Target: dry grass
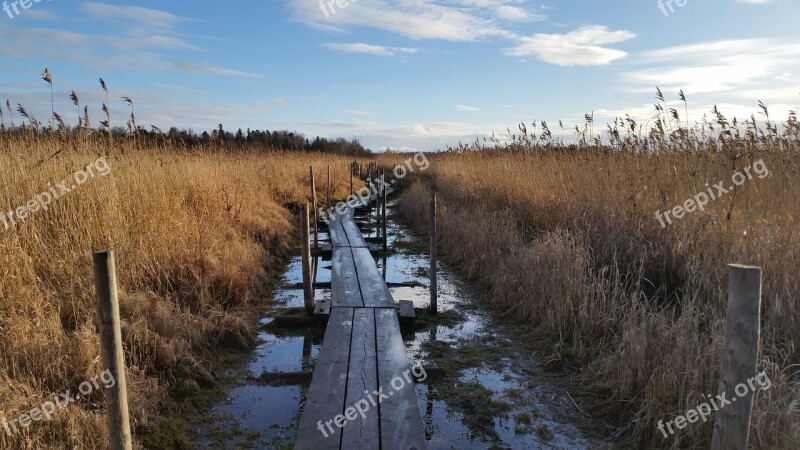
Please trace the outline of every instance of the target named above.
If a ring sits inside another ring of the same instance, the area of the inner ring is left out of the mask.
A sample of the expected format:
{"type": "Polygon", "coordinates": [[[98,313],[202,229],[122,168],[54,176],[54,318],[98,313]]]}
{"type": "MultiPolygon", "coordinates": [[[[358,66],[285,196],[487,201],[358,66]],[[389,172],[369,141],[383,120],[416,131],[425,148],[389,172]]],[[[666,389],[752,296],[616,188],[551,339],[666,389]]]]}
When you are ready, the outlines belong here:
{"type": "MultiPolygon", "coordinates": [[[[117,252],[132,425],[138,434],[154,421],[160,399],[177,383],[210,383],[206,357],[221,346],[245,348],[253,343],[257,307],[264,304],[264,289],[293,242],[292,218],[282,204],[308,199],[308,166],[313,163],[320,174],[331,163],[338,197],[350,190],[345,158],[314,154],[245,152],[226,154],[199,149],[189,152],[163,147],[133,151],[120,140],[107,158],[112,170],[106,178],[95,178],[51,204],[49,211],[39,211],[12,230],[0,226],[0,406],[8,421],[48,400],[50,393],[76,392],[78,385],[101,372],[95,316],[91,253],[107,247],[117,252]]],[[[0,138],[0,192],[4,211],[20,206],[55,183],[107,153],[104,139],[63,140],[53,137],[1,133],[0,138]]],[[[106,448],[103,396],[102,391],[57,413],[52,421],[35,422],[18,435],[10,436],[0,427],[0,448],[106,448]]],[[[318,196],[324,199],[324,184],[318,183],[318,196]]]]}
{"type": "MultiPolygon", "coordinates": [[[[665,440],[655,427],[659,420],[668,421],[705,401],[704,395],[717,392],[725,313],[728,263],[740,262],[764,267],[760,369],[766,370],[774,385],[756,396],[750,442],[753,449],[800,449],[800,381],[797,366],[800,361],[800,253],[799,163],[797,144],[743,146],[735,152],[719,153],[701,145],[702,152],[664,152],[657,155],[611,152],[604,149],[513,151],[459,151],[432,157],[427,183],[436,187],[440,197],[440,244],[450,262],[484,286],[499,309],[532,328],[551,343],[552,359],[576,370],[576,378],[599,396],[593,412],[615,418],[623,425],[633,420],[629,444],[644,448],[709,448],[712,424],[695,423],[665,440]],[[693,212],[669,227],[661,228],[654,214],[685,202],[710,183],[731,179],[733,168],[740,169],[763,157],[771,176],[749,181],[731,197],[710,202],[705,212],[693,212]]],[[[401,209],[424,231],[427,227],[428,186],[417,184],[409,191],[401,209]]]]}

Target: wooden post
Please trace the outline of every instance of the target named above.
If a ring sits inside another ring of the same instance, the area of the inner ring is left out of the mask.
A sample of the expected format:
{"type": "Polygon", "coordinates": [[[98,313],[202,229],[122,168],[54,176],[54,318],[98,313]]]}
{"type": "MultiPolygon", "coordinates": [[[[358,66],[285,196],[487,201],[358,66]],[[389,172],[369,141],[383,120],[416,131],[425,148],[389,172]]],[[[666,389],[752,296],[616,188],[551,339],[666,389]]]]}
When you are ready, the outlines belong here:
{"type": "Polygon", "coordinates": [[[436,194],[434,191],[431,195],[430,209],[429,214],[430,238],[430,311],[434,314],[438,313],[438,293],[437,270],[437,238],[436,221],[437,205],[436,194]]]}
{"type": "Polygon", "coordinates": [[[105,392],[108,420],[109,445],[112,450],[130,450],[132,445],[127,398],[127,387],[124,356],[122,342],[117,281],[114,254],[112,250],[94,252],[93,256],[96,296],[99,315],[98,323],[102,360],[104,369],[109,372],[115,381],[114,385],[106,388],[105,392]]]}
{"type": "MultiPolygon", "coordinates": [[[[376,236],[380,236],[381,229],[380,228],[380,207],[381,199],[380,201],[381,192],[380,194],[380,187],[375,193],[375,218],[376,232],[376,236]]],[[[379,174],[377,169],[375,169],[375,176],[374,180],[377,182],[379,178],[379,174]]]]}
{"type": "MultiPolygon", "coordinates": [[[[386,252],[388,251],[387,222],[387,190],[385,186],[386,185],[382,185],[382,220],[383,242],[383,251],[386,252]]],[[[385,174],[382,179],[385,183],[385,174]]]]}
{"type": "Polygon", "coordinates": [[[315,181],[313,166],[310,166],[311,191],[312,197],[313,216],[314,232],[314,248],[317,249],[319,248],[318,243],[318,214],[317,201],[315,181]]]}
{"type": "Polygon", "coordinates": [[[309,205],[304,203],[301,213],[301,249],[302,267],[304,298],[304,306],[309,313],[313,312],[314,308],[313,274],[312,275],[310,242],[309,205]]]}
{"type": "Polygon", "coordinates": [[[331,184],[330,165],[328,165],[327,168],[327,180],[326,209],[330,210],[331,204],[330,200],[331,184]]]}
{"type": "Polygon", "coordinates": [[[723,353],[719,393],[726,393],[726,398],[733,401],[716,412],[711,450],[746,450],[749,432],[753,399],[753,391],[747,383],[756,375],[759,349],[761,289],[762,271],[760,267],[731,264],[729,268],[729,278],[725,349],[723,353]]]}

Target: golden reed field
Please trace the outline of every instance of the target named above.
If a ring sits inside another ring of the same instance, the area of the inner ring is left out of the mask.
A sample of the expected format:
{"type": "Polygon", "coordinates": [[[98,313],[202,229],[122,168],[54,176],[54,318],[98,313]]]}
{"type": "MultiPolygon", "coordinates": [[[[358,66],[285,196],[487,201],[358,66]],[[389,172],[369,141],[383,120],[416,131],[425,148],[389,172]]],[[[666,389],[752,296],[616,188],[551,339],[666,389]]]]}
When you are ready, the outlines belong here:
{"type": "Polygon", "coordinates": [[[611,145],[535,148],[529,139],[516,137],[505,152],[483,149],[476,142],[433,157],[425,181],[410,189],[400,208],[425,233],[430,189],[438,191],[439,243],[448,261],[484,288],[486,297],[500,312],[529,328],[532,339],[541,339],[546,360],[555,368],[566,368],[574,380],[596,395],[596,402],[583,408],[591,415],[614,418],[619,426],[632,422],[626,448],[709,448],[714,419],[685,428],[667,441],[657,429],[658,422],[672,419],[717,394],[727,299],[728,262],[763,266],[761,351],[758,371],[766,371],[772,386],[756,390],[749,446],[755,449],[800,449],[800,226],[800,148],[797,137],[740,138],[689,140],[643,154],[639,145],[629,150],[611,145]],[[727,188],[734,173],[747,168],[752,176],[733,192],[709,201],[703,211],[697,210],[662,226],[655,214],[678,206],[722,180],[727,188]]]}
{"type": "MultiPolygon", "coordinates": [[[[134,150],[130,142],[115,142],[109,149],[104,138],[84,139],[16,134],[0,136],[0,180],[4,213],[48,191],[62,196],[8,229],[0,220],[0,402],[7,422],[50,399],[48,393],[77,392],[81,384],[102,372],[96,324],[97,313],[93,280],[92,251],[111,248],[116,252],[132,429],[136,435],[172,432],[171,417],[162,404],[169,393],[186,396],[214,383],[207,361],[222,348],[247,348],[254,343],[258,308],[269,296],[270,279],[283,272],[283,259],[295,244],[291,213],[282,205],[288,202],[305,201],[309,197],[308,167],[314,165],[320,174],[330,163],[337,196],[349,194],[349,159],[319,154],[238,151],[234,154],[201,147],[188,151],[166,146],[149,146],[134,150]],[[102,158],[106,163],[90,178],[69,193],[49,190],[58,182],[102,158]]],[[[0,427],[0,449],[99,449],[108,446],[103,391],[97,389],[83,401],[73,402],[47,420],[10,434],[0,427]]]]}

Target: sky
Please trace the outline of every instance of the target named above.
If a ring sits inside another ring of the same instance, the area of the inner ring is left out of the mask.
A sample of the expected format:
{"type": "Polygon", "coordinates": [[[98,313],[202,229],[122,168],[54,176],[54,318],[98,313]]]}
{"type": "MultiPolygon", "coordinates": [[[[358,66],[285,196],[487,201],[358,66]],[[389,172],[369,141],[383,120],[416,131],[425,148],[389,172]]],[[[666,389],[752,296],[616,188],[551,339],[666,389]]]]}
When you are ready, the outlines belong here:
{"type": "Polygon", "coordinates": [[[663,91],[669,106],[679,110],[682,121],[699,122],[716,104],[727,117],[766,119],[757,104],[764,101],[773,120],[784,120],[800,103],[800,0],[619,0],[615,1],[451,0],[249,0],[231,2],[200,0],[97,2],[58,0],[6,0],[0,13],[0,100],[22,105],[44,123],[50,120],[50,90],[40,76],[46,67],[53,78],[56,111],[71,125],[77,122],[77,109],[68,98],[73,89],[83,105],[88,105],[93,126],[99,126],[105,96],[97,80],[102,76],[109,88],[112,126],[124,125],[131,111],[120,97],[131,97],[139,126],[190,129],[200,133],[223,124],[226,129],[297,130],[309,137],[356,138],[372,150],[434,150],[517,129],[518,124],[547,121],[558,137],[560,119],[569,131],[588,113],[594,113],[596,128],[627,114],[643,123],[651,118],[657,85],[663,91]],[[683,89],[688,105],[677,99],[683,89]]]}

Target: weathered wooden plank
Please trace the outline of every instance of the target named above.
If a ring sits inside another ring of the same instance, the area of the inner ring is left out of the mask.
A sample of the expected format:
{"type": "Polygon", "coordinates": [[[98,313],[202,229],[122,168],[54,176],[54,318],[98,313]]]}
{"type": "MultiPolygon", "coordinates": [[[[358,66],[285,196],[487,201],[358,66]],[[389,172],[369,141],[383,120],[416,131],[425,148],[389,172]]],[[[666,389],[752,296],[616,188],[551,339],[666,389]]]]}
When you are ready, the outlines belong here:
{"type": "Polygon", "coordinates": [[[334,247],[346,247],[350,245],[346,234],[342,225],[342,218],[337,218],[330,221],[329,224],[329,234],[331,241],[331,245],[334,247]]]}
{"type": "Polygon", "coordinates": [[[421,450],[425,448],[424,431],[411,371],[400,332],[399,322],[394,308],[375,309],[378,361],[378,380],[385,396],[380,404],[381,441],[383,450],[421,450]]]}
{"type": "Polygon", "coordinates": [[[300,421],[294,449],[302,450],[338,449],[342,430],[334,425],[329,428],[324,425],[344,411],[350,345],[352,334],[354,309],[350,308],[334,308],[327,326],[322,348],[314,369],[312,381],[308,391],[306,403],[300,421]]]}
{"type": "Polygon", "coordinates": [[[362,298],[352,252],[350,248],[335,248],[332,258],[331,301],[333,307],[363,307],[364,303],[362,298]]]}
{"type": "Polygon", "coordinates": [[[350,247],[367,247],[367,243],[364,239],[363,235],[357,226],[351,218],[351,220],[342,221],[342,226],[348,238],[350,247]]]}
{"type": "Polygon", "coordinates": [[[375,331],[375,315],[373,309],[359,308],[354,311],[352,339],[350,349],[350,360],[345,408],[345,415],[348,420],[343,430],[341,449],[351,449],[370,450],[380,448],[380,439],[378,423],[379,417],[379,408],[369,402],[368,397],[378,388],[375,331]]]}
{"type": "Polygon", "coordinates": [[[364,248],[353,248],[352,251],[359,284],[363,298],[364,305],[368,307],[393,308],[395,307],[394,301],[390,291],[382,277],[368,249],[364,248]]]}

